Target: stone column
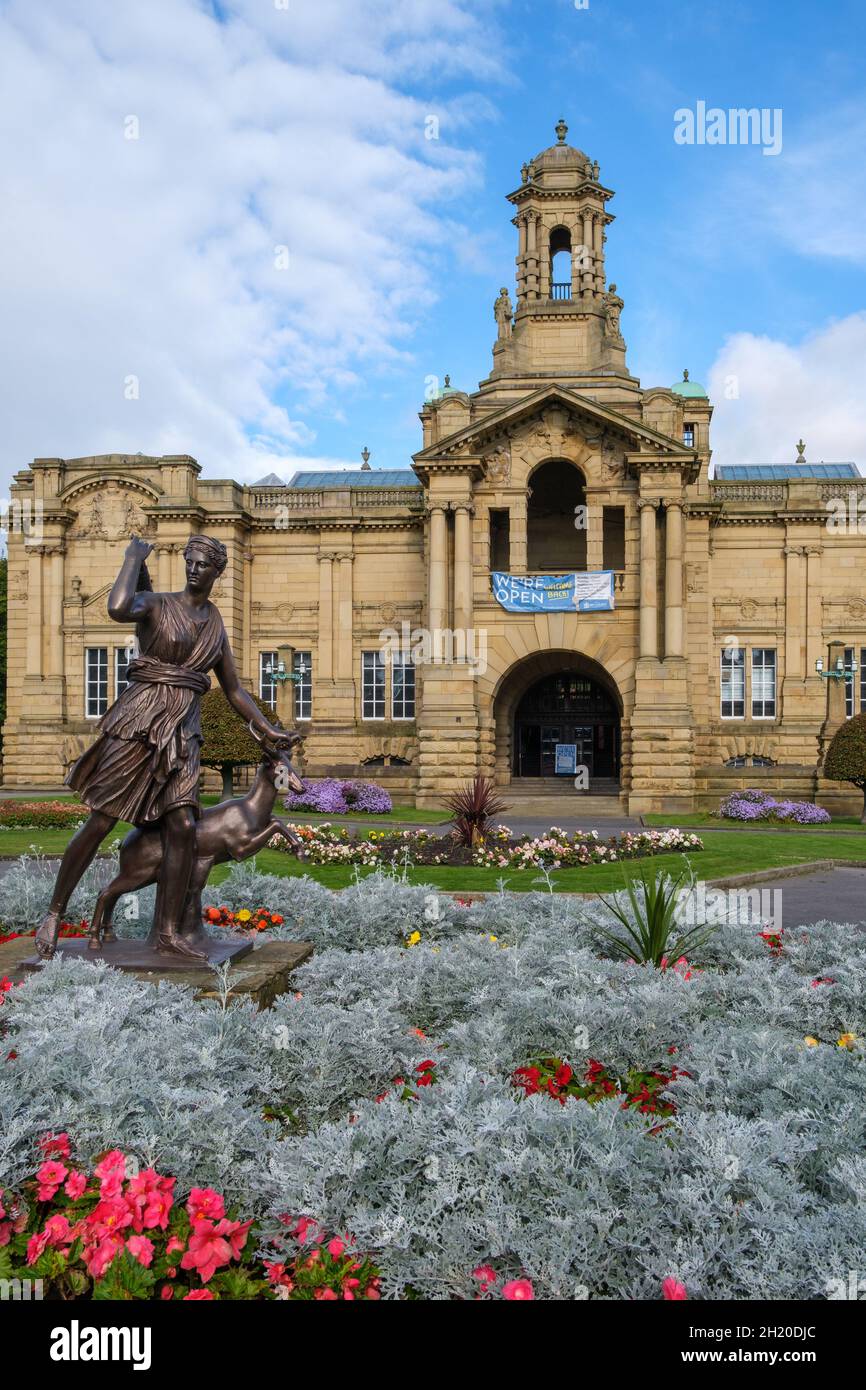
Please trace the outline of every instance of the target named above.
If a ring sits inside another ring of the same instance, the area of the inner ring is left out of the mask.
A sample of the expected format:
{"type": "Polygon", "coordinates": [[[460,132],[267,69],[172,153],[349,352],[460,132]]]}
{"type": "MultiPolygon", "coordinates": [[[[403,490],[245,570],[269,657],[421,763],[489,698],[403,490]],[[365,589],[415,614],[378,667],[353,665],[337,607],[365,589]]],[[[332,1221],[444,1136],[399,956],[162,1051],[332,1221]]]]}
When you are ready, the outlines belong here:
{"type": "Polygon", "coordinates": [[[603,505],[610,492],[609,484],[601,487],[587,487],[586,492],[587,519],[586,540],[586,569],[590,572],[599,572],[604,568],[603,551],[603,505]]]}
{"type": "Polygon", "coordinates": [[[680,499],[671,499],[666,505],[665,601],[665,658],[678,658],[684,655],[683,634],[683,505],[680,499]]]}
{"type": "Polygon", "coordinates": [[[319,679],[330,682],[333,678],[333,557],[329,554],[319,554],[319,637],[316,666],[319,679]]]}
{"type": "Polygon", "coordinates": [[[603,249],[604,221],[602,214],[596,214],[593,219],[594,282],[594,290],[596,297],[601,297],[605,292],[604,277],[604,253],[603,249]]]}
{"type": "Polygon", "coordinates": [[[640,658],[658,659],[657,564],[656,516],[658,504],[657,499],[639,499],[640,526],[640,658]]]}
{"type": "Polygon", "coordinates": [[[585,209],[582,214],[583,220],[583,237],[582,266],[581,277],[583,294],[591,294],[594,275],[594,262],[593,258],[594,248],[593,225],[593,215],[591,210],[585,209]]]}
{"type": "Polygon", "coordinates": [[[43,625],[44,621],[43,600],[43,547],[33,547],[27,546],[25,552],[28,557],[27,637],[27,676],[41,678],[43,674],[43,625]]]}
{"type": "Polygon", "coordinates": [[[430,507],[428,565],[428,624],[432,635],[437,629],[441,631],[447,626],[447,591],[448,569],[446,512],[444,505],[435,505],[430,507]]]}
{"type": "Polygon", "coordinates": [[[786,563],[785,584],[785,679],[802,681],[804,677],[803,653],[805,642],[803,603],[803,587],[802,570],[803,548],[796,546],[786,546],[784,550],[786,563]]]}
{"type": "Polygon", "coordinates": [[[251,547],[245,547],[242,552],[243,560],[243,628],[242,675],[250,684],[250,686],[258,696],[258,670],[254,668],[253,661],[252,632],[252,567],[255,553],[251,547]]]}
{"type": "Polygon", "coordinates": [[[64,674],[63,596],[64,592],[64,547],[62,542],[54,546],[46,547],[49,567],[45,609],[45,618],[47,638],[47,675],[62,679],[64,674]]]}
{"type": "Polygon", "coordinates": [[[510,506],[509,551],[509,572],[525,576],[527,569],[527,497],[523,495],[514,497],[510,506]]]}
{"type": "Polygon", "coordinates": [[[538,298],[537,233],[537,214],[530,211],[527,215],[526,282],[526,293],[528,298],[538,298]]]}
{"type": "Polygon", "coordinates": [[[820,579],[822,546],[808,544],[805,548],[806,564],[806,672],[809,677],[814,677],[816,660],[822,654],[823,646],[822,619],[822,599],[820,579]]]}
{"type": "Polygon", "coordinates": [[[353,556],[344,554],[339,557],[336,642],[336,679],[350,681],[353,675],[353,556]]]}
{"type": "Polygon", "coordinates": [[[468,633],[473,624],[473,595],[472,591],[473,577],[472,554],[472,509],[467,505],[458,505],[455,510],[454,557],[454,629],[468,633]]]}

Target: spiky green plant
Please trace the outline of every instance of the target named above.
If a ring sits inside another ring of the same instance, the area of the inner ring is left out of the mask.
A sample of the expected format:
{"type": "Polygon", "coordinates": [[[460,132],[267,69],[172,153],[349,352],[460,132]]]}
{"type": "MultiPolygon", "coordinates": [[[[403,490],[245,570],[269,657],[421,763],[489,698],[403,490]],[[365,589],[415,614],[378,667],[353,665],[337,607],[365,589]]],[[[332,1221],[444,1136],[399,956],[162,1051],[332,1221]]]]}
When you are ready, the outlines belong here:
{"type": "Polygon", "coordinates": [[[462,844],[473,847],[483,839],[491,820],[509,808],[497,795],[492,782],[486,777],[479,774],[469,783],[446,799],[446,806],[453,812],[452,824],[462,844]]]}
{"type": "Polygon", "coordinates": [[[664,959],[671,963],[700,949],[713,933],[714,928],[701,923],[682,931],[678,914],[683,888],[692,889],[695,875],[686,866],[674,879],[664,872],[657,871],[649,879],[642,868],[638,874],[625,880],[625,888],[631,912],[614,898],[596,895],[623,927],[625,935],[603,930],[600,934],[611,956],[616,959],[631,959],[640,964],[651,964],[658,968],[664,959]],[[636,880],[640,886],[640,892],[636,891],[636,880]]]}

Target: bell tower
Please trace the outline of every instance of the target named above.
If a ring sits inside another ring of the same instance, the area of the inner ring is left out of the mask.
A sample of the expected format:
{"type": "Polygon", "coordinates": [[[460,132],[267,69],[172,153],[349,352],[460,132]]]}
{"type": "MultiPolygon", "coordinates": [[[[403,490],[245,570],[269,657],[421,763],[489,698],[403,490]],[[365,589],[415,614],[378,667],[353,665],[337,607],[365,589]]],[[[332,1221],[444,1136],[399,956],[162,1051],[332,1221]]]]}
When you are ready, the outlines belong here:
{"type": "Polygon", "coordinates": [[[600,184],[598,162],[565,141],[569,129],[562,119],[555,128],[557,142],[523,165],[521,185],[506,197],[516,210],[513,220],[519,239],[516,267],[517,302],[513,325],[498,312],[499,338],[494,349],[494,368],[491,379],[529,374],[555,377],[629,376],[625,363],[625,346],[618,319],[623,305],[614,285],[607,287],[605,272],[606,229],[614,219],[606,207],[614,192],[600,184]]]}

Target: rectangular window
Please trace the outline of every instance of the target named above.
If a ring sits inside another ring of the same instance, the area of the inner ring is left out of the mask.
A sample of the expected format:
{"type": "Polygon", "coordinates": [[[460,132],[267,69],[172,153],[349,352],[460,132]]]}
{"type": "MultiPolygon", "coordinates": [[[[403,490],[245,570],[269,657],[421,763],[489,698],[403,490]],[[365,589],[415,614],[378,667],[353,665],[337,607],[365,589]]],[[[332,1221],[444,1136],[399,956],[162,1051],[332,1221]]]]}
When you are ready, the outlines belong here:
{"type": "Polygon", "coordinates": [[[721,718],[744,718],[745,712],[745,651],[741,648],[732,648],[721,651],[721,718]]]}
{"type": "Polygon", "coordinates": [[[625,509],[621,507],[610,507],[604,506],[602,516],[603,540],[603,569],[608,570],[621,571],[625,570],[625,509]]]}
{"type": "Polygon", "coordinates": [[[101,718],[108,710],[108,649],[104,647],[86,649],[85,697],[86,705],[86,718],[101,718]]]}
{"type": "Polygon", "coordinates": [[[489,514],[490,562],[491,570],[503,572],[508,572],[510,568],[510,512],[506,509],[492,509],[489,514]]]}
{"type": "Polygon", "coordinates": [[[312,664],[310,651],[295,651],[293,659],[293,672],[301,678],[295,684],[295,717],[299,720],[309,720],[312,716],[312,664]]]}
{"type": "Polygon", "coordinates": [[[695,442],[695,427],[694,423],[684,423],[683,430],[683,442],[685,447],[690,448],[694,448],[695,442]]]}
{"type": "Polygon", "coordinates": [[[850,718],[856,713],[866,712],[866,648],[857,649],[850,647],[844,649],[844,666],[846,671],[852,671],[856,654],[858,663],[858,671],[853,673],[853,678],[845,678],[845,710],[846,718],[850,718]]]}
{"type": "Polygon", "coordinates": [[[259,697],[271,710],[276,710],[276,682],[273,674],[277,667],[278,661],[278,655],[276,651],[268,651],[259,653],[259,697]]]}
{"type": "Polygon", "coordinates": [[[776,718],[776,650],[755,648],[752,651],[752,718],[776,718]]]}
{"type": "Polygon", "coordinates": [[[396,720],[410,720],[415,718],[415,667],[410,653],[395,653],[392,658],[392,718],[396,720]]]}
{"type": "Polygon", "coordinates": [[[122,648],[115,648],[115,699],[119,696],[129,683],[127,677],[127,669],[130,662],[134,658],[135,652],[131,646],[122,648]]]}
{"type": "Polygon", "coordinates": [[[362,718],[366,720],[385,720],[385,667],[380,651],[364,651],[362,655],[362,718]]]}

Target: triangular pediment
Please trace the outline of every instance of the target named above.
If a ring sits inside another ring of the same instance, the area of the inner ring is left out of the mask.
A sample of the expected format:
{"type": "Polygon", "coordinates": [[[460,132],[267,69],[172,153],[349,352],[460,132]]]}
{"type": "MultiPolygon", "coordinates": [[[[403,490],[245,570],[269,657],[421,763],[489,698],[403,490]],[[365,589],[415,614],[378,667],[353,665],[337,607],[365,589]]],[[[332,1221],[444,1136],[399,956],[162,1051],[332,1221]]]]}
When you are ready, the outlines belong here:
{"type": "Polygon", "coordinates": [[[421,473],[438,462],[453,462],[458,456],[479,455],[497,440],[552,407],[564,409],[579,420],[583,420],[594,431],[605,430],[615,432],[628,439],[628,452],[645,452],[652,455],[666,454],[671,461],[694,462],[695,452],[675,440],[613,409],[570,389],[556,385],[548,385],[515,402],[494,411],[447,436],[413,456],[413,465],[421,473]]]}

